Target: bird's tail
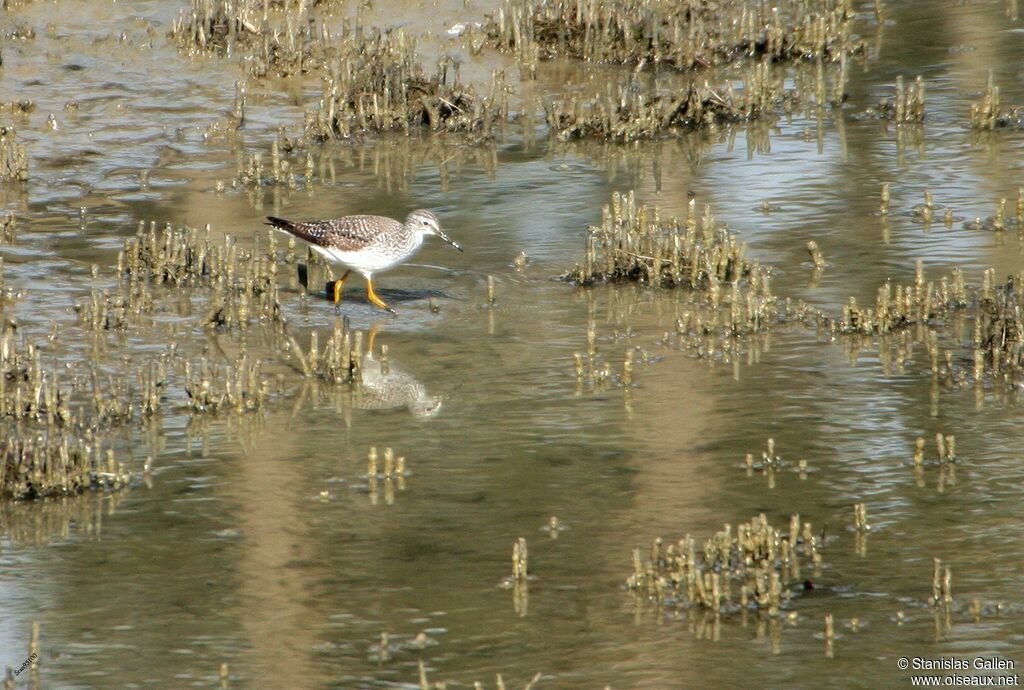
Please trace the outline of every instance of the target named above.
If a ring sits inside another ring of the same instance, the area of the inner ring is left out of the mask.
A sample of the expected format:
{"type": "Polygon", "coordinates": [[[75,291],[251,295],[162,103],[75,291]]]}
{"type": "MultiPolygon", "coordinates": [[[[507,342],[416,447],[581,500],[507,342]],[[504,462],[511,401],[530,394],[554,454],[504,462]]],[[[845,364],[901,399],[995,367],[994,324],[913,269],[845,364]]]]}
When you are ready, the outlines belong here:
{"type": "Polygon", "coordinates": [[[265,218],[269,222],[265,224],[294,233],[296,229],[296,224],[291,221],[276,217],[269,216],[265,218]]]}
{"type": "Polygon", "coordinates": [[[317,239],[309,234],[309,223],[296,222],[268,215],[266,224],[289,233],[289,234],[302,240],[314,244],[321,244],[317,239]]]}

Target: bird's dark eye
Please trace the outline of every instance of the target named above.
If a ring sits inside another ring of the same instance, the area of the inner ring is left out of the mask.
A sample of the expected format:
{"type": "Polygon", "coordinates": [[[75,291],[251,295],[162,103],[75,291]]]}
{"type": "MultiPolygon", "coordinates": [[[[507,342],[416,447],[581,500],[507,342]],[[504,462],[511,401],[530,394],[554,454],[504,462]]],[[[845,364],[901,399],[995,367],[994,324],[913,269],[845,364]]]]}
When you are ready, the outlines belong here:
{"type": "Polygon", "coordinates": [[[423,221],[422,219],[422,223],[424,226],[428,226],[429,225],[429,221],[428,221],[424,219],[423,221]]]}

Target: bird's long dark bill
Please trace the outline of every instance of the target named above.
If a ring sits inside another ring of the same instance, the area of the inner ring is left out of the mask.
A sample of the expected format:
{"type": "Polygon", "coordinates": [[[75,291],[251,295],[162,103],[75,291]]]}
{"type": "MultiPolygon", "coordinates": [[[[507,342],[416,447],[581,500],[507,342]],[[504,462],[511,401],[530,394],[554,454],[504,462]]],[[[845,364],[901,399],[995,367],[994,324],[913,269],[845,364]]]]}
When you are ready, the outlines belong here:
{"type": "Polygon", "coordinates": [[[464,251],[461,245],[460,245],[442,232],[439,231],[435,234],[441,239],[449,244],[462,253],[464,251]]]}

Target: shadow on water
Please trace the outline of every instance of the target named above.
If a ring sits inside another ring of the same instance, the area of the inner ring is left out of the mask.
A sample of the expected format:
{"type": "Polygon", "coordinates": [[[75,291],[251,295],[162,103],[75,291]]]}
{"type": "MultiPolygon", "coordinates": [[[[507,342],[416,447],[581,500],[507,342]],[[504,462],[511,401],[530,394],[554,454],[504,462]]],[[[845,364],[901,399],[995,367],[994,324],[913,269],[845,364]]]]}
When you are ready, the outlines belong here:
{"type": "MultiPolygon", "coordinates": [[[[442,289],[434,288],[408,289],[380,287],[378,277],[378,284],[375,288],[376,292],[387,302],[401,303],[435,299],[447,299],[451,296],[442,289]]],[[[299,263],[296,267],[297,280],[300,286],[312,295],[317,296],[329,302],[333,303],[335,279],[330,279],[323,283],[323,291],[310,290],[310,269],[305,263],[299,263]]],[[[360,277],[355,276],[352,282],[346,282],[342,300],[347,303],[353,302],[379,309],[370,303],[364,291],[359,288],[360,277]]],[[[412,264],[407,264],[404,268],[413,268],[417,267],[435,269],[440,269],[449,274],[456,273],[450,269],[440,267],[412,264]]]]}

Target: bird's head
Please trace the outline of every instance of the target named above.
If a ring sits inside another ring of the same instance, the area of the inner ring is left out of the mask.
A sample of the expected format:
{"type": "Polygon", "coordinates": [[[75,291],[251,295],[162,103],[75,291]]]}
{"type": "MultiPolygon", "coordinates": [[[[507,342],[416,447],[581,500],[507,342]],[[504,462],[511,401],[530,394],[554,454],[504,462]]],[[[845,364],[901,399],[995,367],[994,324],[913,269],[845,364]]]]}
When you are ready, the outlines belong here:
{"type": "Polygon", "coordinates": [[[462,247],[457,243],[448,237],[441,229],[439,220],[435,214],[428,210],[419,209],[410,213],[406,220],[406,225],[414,229],[423,236],[434,235],[451,245],[460,251],[463,251],[462,247]]]}

